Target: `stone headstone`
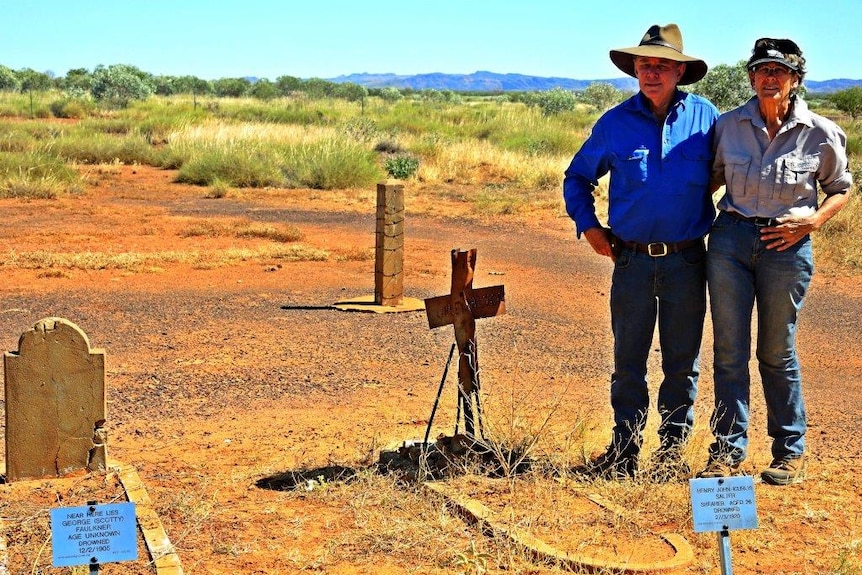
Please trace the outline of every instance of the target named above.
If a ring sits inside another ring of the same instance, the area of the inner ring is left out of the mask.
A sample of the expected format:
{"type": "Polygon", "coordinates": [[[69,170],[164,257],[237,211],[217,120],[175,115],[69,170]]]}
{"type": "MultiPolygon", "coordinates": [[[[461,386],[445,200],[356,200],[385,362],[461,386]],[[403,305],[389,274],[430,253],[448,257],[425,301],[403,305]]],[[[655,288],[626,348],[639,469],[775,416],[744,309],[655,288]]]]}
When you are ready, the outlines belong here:
{"type": "Polygon", "coordinates": [[[20,336],[18,351],[4,353],[6,433],[6,463],[7,481],[61,476],[83,470],[95,471],[106,469],[107,452],[105,423],[106,417],[105,364],[103,350],[90,348],[88,337],[80,328],[66,319],[53,317],[40,320],[33,328],[20,336]]]}

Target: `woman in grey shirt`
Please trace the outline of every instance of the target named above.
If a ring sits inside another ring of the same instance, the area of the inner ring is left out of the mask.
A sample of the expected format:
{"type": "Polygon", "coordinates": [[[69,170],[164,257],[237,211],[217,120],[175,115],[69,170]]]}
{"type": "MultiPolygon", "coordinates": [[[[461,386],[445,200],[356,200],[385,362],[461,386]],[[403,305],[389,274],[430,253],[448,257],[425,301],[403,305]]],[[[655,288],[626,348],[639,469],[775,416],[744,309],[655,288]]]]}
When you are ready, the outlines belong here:
{"type": "Polygon", "coordinates": [[[767,409],[767,431],[772,440],[772,463],[760,475],[767,484],[784,485],[803,481],[806,419],[796,347],[797,318],[814,270],[811,235],[846,204],[852,181],[848,166],[845,134],[835,123],[810,111],[797,92],[806,72],[803,53],[793,40],[764,38],[757,40],[747,65],[749,78],[756,95],[744,105],[721,116],[716,125],[712,179],[713,191],[725,184],[726,192],[718,203],[719,213],[710,232],[707,260],[707,276],[714,330],[715,380],[715,402],[712,423],[715,440],[709,449],[709,461],[698,477],[718,477],[733,474],[747,455],[750,387],[749,363],[751,346],[752,310],[757,302],[758,323],[756,352],[767,409]],[[818,188],[826,198],[818,205],[818,188]]]}

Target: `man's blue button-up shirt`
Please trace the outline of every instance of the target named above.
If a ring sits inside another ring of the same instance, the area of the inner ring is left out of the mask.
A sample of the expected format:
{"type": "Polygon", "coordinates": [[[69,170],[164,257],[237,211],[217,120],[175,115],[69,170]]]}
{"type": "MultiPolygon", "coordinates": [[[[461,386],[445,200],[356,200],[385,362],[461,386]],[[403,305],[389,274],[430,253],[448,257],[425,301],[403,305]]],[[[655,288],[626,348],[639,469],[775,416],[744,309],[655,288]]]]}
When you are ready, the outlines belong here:
{"type": "Polygon", "coordinates": [[[589,137],[575,156],[565,173],[563,193],[568,214],[575,222],[578,236],[587,229],[601,225],[596,215],[593,193],[600,178],[610,172],[608,225],[616,236],[624,240],[641,243],[685,241],[706,236],[715,214],[708,187],[712,157],[711,147],[714,125],[719,113],[712,103],[701,97],[678,90],[663,123],[654,117],[645,98],[640,92],[607,112],[597,121],[589,137]]]}

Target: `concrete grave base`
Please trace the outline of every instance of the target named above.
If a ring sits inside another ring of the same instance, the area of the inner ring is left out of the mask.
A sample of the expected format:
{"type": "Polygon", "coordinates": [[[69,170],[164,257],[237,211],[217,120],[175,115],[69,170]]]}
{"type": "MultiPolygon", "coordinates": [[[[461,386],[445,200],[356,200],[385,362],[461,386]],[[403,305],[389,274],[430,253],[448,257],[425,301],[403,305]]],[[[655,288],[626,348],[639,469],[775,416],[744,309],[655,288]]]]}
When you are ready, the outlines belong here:
{"type": "Polygon", "coordinates": [[[368,295],[340,301],[332,304],[333,307],[342,311],[358,311],[378,313],[425,311],[425,304],[423,300],[408,297],[402,298],[400,304],[392,306],[375,304],[375,295],[368,295]]]}

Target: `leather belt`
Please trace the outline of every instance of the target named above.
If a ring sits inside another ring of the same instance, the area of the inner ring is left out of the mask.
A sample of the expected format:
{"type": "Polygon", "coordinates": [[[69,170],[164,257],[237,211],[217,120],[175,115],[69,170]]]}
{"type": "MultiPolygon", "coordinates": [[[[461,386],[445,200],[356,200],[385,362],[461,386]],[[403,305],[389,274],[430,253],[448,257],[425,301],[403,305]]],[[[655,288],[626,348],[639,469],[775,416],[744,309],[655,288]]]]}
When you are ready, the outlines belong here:
{"type": "Polygon", "coordinates": [[[725,211],[730,215],[739,220],[747,222],[759,227],[769,227],[778,225],[781,223],[775,218],[771,218],[754,216],[752,217],[745,216],[733,211],[725,211]]]}
{"type": "Polygon", "coordinates": [[[660,257],[665,256],[670,253],[676,253],[688,248],[693,247],[698,245],[702,245],[702,238],[692,240],[688,240],[674,243],[656,242],[645,244],[634,242],[623,241],[622,244],[624,248],[640,253],[648,254],[653,257],[660,257]]]}

